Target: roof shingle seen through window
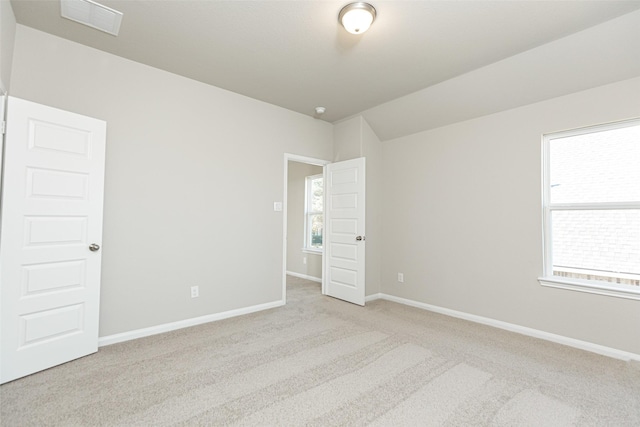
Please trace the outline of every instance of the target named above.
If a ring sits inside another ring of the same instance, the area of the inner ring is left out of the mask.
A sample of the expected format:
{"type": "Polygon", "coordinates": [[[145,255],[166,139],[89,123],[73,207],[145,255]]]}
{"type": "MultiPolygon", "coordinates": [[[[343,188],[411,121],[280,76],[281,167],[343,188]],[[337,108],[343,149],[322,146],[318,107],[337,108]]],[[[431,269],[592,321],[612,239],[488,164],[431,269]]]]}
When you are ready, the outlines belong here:
{"type": "MultiPolygon", "coordinates": [[[[550,152],[551,202],[559,203],[640,202],[640,125],[551,140],[550,152]]],[[[640,210],[583,210],[563,211],[552,212],[553,265],[558,267],[577,268],[610,272],[640,275],[640,210]]]]}

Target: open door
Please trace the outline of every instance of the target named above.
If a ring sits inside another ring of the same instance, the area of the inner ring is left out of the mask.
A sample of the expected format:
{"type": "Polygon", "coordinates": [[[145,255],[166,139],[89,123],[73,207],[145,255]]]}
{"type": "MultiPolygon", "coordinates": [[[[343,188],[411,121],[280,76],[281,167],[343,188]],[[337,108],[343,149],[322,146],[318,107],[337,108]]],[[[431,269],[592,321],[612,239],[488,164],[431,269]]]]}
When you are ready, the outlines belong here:
{"type": "Polygon", "coordinates": [[[99,310],[103,195],[106,122],[15,98],[9,96],[4,159],[0,245],[0,312],[1,320],[0,383],[4,383],[97,351],[99,310]]]}
{"type": "Polygon", "coordinates": [[[360,305],[364,306],[365,300],[365,158],[358,158],[350,160],[334,163],[327,165],[325,171],[325,205],[324,220],[325,224],[324,261],[325,269],[324,273],[325,291],[327,295],[360,305]]]}

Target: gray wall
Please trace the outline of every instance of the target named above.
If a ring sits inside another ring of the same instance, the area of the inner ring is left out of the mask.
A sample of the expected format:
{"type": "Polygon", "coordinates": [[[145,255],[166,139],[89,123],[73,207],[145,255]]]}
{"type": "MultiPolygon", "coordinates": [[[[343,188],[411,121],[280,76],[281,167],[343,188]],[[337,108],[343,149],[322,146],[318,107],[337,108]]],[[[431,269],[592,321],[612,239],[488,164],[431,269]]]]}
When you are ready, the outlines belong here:
{"type": "Polygon", "coordinates": [[[640,301],[542,287],[536,279],[542,274],[541,157],[541,134],[640,116],[640,78],[624,81],[389,141],[383,144],[383,247],[382,290],[386,293],[421,302],[490,318],[640,354],[640,301]],[[397,283],[397,272],[404,272],[405,284],[397,283]]]}
{"type": "Polygon", "coordinates": [[[16,20],[9,0],[2,0],[0,3],[0,91],[8,91],[10,87],[12,61],[14,46],[14,41],[16,29],[16,20]]]}
{"type": "Polygon", "coordinates": [[[305,177],[313,175],[322,174],[323,167],[293,161],[289,161],[287,192],[288,190],[287,211],[287,271],[296,273],[320,279],[322,276],[322,255],[307,252],[303,252],[304,243],[305,201],[305,177]],[[307,260],[306,264],[302,261],[305,256],[307,260]]]}
{"type": "Polygon", "coordinates": [[[382,144],[365,119],[360,116],[361,124],[362,146],[362,156],[366,158],[366,228],[365,232],[366,242],[366,295],[373,295],[381,292],[382,238],[382,217],[381,210],[383,202],[382,195],[382,144]]]}
{"type": "Polygon", "coordinates": [[[108,124],[104,224],[100,335],[104,336],[185,319],[282,300],[282,212],[273,212],[273,201],[283,201],[283,158],[285,152],[323,159],[332,159],[332,126],[325,122],[121,58],[18,25],[13,64],[11,91],[14,96],[106,120],[108,124]],[[193,285],[200,285],[200,298],[191,299],[188,288],[193,285]]]}

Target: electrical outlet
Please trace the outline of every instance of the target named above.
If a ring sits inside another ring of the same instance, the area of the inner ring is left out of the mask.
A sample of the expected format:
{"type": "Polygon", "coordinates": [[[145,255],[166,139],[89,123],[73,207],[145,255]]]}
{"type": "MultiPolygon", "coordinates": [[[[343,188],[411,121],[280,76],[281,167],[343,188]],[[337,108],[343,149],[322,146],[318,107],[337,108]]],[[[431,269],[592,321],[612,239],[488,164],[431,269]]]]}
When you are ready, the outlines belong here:
{"type": "Polygon", "coordinates": [[[404,274],[402,273],[398,273],[397,278],[398,276],[398,282],[403,283],[404,283],[404,274]]]}
{"type": "Polygon", "coordinates": [[[191,298],[195,298],[199,297],[199,287],[197,286],[192,286],[191,289],[191,298]]]}
{"type": "Polygon", "coordinates": [[[303,264],[307,264],[307,257],[303,257],[303,264]]]}

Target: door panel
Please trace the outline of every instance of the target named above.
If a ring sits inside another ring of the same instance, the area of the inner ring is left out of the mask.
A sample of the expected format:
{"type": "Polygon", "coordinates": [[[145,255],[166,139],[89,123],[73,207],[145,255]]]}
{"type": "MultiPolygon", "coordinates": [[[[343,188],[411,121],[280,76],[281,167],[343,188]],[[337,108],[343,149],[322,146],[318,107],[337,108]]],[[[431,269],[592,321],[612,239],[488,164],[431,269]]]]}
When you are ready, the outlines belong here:
{"type": "Polygon", "coordinates": [[[325,270],[326,294],[359,305],[364,305],[365,291],[365,242],[364,238],[365,222],[365,158],[359,158],[351,160],[329,164],[326,168],[325,191],[326,204],[325,213],[326,231],[325,246],[325,270]]]}
{"type": "Polygon", "coordinates": [[[90,243],[101,244],[106,123],[99,120],[10,97],[8,104],[7,128],[3,177],[2,212],[0,247],[1,343],[0,382],[6,382],[97,351],[101,257],[100,251],[89,251],[90,243]]]}
{"type": "Polygon", "coordinates": [[[46,263],[22,266],[23,277],[21,281],[22,287],[21,297],[35,296],[42,293],[63,290],[69,290],[75,288],[84,288],[86,281],[86,260],[79,260],[73,261],[46,263]]]}

